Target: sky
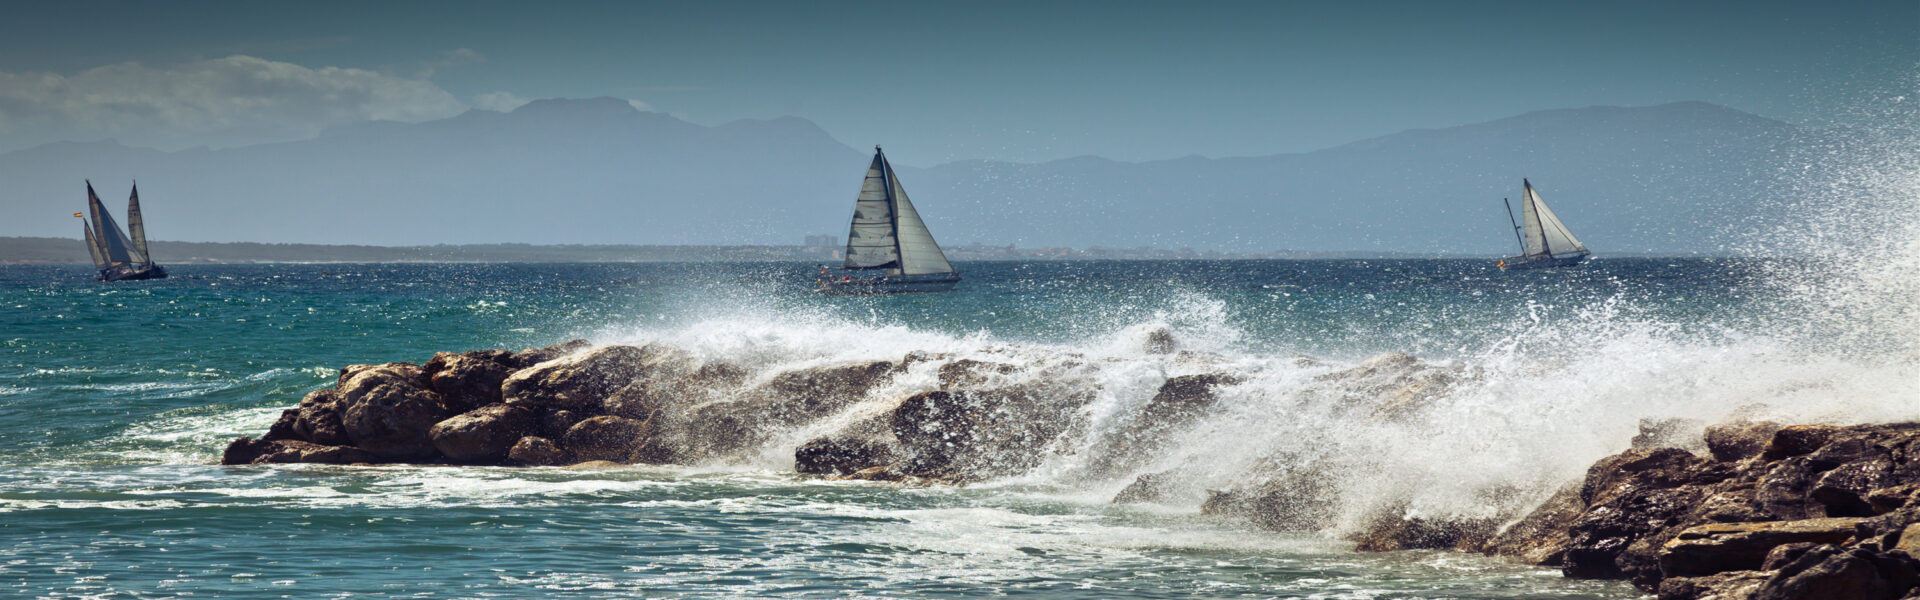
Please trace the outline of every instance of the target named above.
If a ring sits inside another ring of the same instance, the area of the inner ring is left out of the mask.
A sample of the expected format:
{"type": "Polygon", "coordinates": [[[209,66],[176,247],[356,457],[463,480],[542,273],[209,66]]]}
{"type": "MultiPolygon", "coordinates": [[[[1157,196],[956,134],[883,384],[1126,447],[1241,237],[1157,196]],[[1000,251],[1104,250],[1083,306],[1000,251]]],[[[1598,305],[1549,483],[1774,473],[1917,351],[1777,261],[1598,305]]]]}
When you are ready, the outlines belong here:
{"type": "Polygon", "coordinates": [[[919,167],[966,159],[1035,162],[1087,155],[1134,161],[1190,156],[1255,156],[1312,150],[1413,128],[1472,124],[1540,109],[1702,100],[1798,124],[1848,124],[1859,98],[1902,93],[1920,73],[1920,1],[1892,2],[782,2],[10,2],[0,26],[0,153],[63,140],[117,139],[131,145],[173,150],[198,146],[229,147],[313,137],[324,129],[370,120],[427,121],[474,109],[505,110],[538,98],[611,96],[703,125],[792,115],[810,119],[853,148],[880,143],[919,167]]]}

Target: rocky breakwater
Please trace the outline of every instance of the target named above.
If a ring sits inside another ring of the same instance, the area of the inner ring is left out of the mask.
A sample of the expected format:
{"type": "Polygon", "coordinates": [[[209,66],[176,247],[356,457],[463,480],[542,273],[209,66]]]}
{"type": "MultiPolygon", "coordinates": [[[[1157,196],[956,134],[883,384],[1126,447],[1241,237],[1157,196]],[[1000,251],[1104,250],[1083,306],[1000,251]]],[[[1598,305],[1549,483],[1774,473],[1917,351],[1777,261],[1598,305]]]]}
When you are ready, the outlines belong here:
{"type": "Polygon", "coordinates": [[[1822,599],[1889,600],[1920,597],[1920,496],[1920,423],[1846,426],[1783,426],[1764,422],[1736,422],[1704,429],[1705,455],[1673,447],[1638,447],[1595,463],[1579,485],[1569,487],[1524,518],[1488,535],[1457,540],[1456,548],[1476,550],[1560,568],[1569,577],[1624,579],[1663,600],[1822,599]]]}
{"type": "Polygon", "coordinates": [[[333,387],[313,391],[258,438],[241,437],[225,448],[223,464],[307,463],[364,464],[563,465],[595,461],[623,463],[692,463],[732,455],[794,425],[834,413],[859,400],[894,374],[897,363],[885,361],[825,365],[761,374],[724,362],[699,360],[683,350],[659,344],[597,347],[580,341],[517,352],[490,350],[437,354],[424,364],[396,363],[345,366],[333,387]]]}

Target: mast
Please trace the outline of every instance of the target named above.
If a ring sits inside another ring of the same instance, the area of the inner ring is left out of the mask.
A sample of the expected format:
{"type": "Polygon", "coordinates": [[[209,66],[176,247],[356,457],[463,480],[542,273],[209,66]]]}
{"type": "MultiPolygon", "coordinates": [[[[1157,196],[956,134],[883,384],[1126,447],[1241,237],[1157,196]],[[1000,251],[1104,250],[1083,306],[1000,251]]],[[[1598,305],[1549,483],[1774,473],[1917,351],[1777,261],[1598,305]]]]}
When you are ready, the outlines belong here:
{"type": "Polygon", "coordinates": [[[144,227],[142,211],[140,207],[136,182],[131,193],[128,206],[128,226],[133,248],[145,264],[151,265],[153,261],[149,252],[144,227]]]}
{"type": "Polygon", "coordinates": [[[894,192],[894,181],[891,168],[880,146],[875,145],[876,155],[881,165],[881,175],[887,203],[889,208],[890,228],[893,233],[894,246],[897,266],[903,276],[906,272],[906,256],[901,244],[899,222],[899,205],[898,196],[894,192]]]}
{"type": "Polygon", "coordinates": [[[1543,254],[1549,256],[1553,254],[1546,238],[1544,227],[1540,215],[1540,207],[1538,203],[1538,197],[1527,179],[1523,178],[1523,198],[1522,219],[1525,229],[1525,238],[1526,246],[1523,250],[1524,254],[1530,256],[1543,254]],[[1537,247],[1532,243],[1537,241],[1537,247]]]}
{"type": "Polygon", "coordinates": [[[1522,238],[1521,227],[1515,219],[1513,215],[1509,198],[1503,198],[1503,202],[1506,206],[1506,211],[1516,236],[1516,240],[1520,247],[1522,255],[1526,255],[1526,249],[1524,239],[1522,238]]]}

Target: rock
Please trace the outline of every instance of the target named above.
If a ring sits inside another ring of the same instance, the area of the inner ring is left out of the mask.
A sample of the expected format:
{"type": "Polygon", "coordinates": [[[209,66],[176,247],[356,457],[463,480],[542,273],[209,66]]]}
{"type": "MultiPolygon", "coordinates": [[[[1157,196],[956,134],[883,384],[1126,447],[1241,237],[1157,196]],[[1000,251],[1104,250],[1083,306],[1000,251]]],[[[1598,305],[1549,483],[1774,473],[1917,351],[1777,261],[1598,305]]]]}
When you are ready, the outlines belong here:
{"type": "Polygon", "coordinates": [[[1907,506],[1916,491],[1920,491],[1920,484],[1902,484],[1874,490],[1868,494],[1866,499],[1876,514],[1888,513],[1907,506]]]}
{"type": "Polygon", "coordinates": [[[1811,453],[1825,444],[1840,428],[1831,426],[1811,425],[1797,425],[1782,428],[1776,431],[1762,451],[1762,459],[1769,461],[1777,461],[1782,459],[1811,453]]]}
{"type": "Polygon", "coordinates": [[[268,431],[261,439],[270,441],[275,440],[301,439],[297,432],[296,426],[300,410],[297,408],[283,410],[279,418],[270,426],[268,431]]]}
{"type": "Polygon", "coordinates": [[[1903,553],[1883,554],[1860,549],[1847,549],[1832,545],[1820,545],[1807,550],[1798,557],[1784,565],[1753,594],[1754,600],[1895,600],[1913,589],[1920,576],[1915,560],[1903,553]]]}
{"type": "Polygon", "coordinates": [[[889,425],[907,456],[902,468],[915,476],[964,483],[1022,472],[1040,464],[1048,455],[1051,447],[1065,432],[1086,426],[1082,408],[1095,397],[1095,389],[1044,381],[1036,383],[955,393],[944,391],[924,392],[904,398],[889,417],[889,425]]]}
{"type": "Polygon", "coordinates": [[[299,463],[336,464],[340,465],[381,462],[380,458],[361,449],[348,446],[331,446],[296,440],[282,440],[273,443],[277,446],[271,451],[255,458],[251,464],[299,463]]]}
{"type": "Polygon", "coordinates": [[[1359,533],[1353,537],[1357,551],[1387,551],[1417,549],[1449,549],[1479,547],[1492,537],[1498,525],[1489,519],[1455,518],[1429,518],[1404,515],[1399,508],[1379,512],[1364,525],[1359,533]]]}
{"type": "Polygon", "coordinates": [[[346,406],[341,420],[348,438],[356,446],[380,457],[391,459],[421,459],[433,456],[436,451],[427,432],[434,425],[448,416],[438,394],[424,388],[420,369],[404,362],[390,364],[361,370],[338,389],[346,406]]]}
{"type": "Polygon", "coordinates": [[[279,445],[269,440],[256,439],[249,437],[240,437],[229,443],[223,452],[221,465],[241,465],[252,464],[254,460],[278,449],[279,445]]]}
{"type": "Polygon", "coordinates": [[[1661,570],[1665,577],[1682,577],[1706,575],[1728,571],[1761,569],[1770,551],[1781,545],[1794,543],[1839,544],[1852,538],[1859,518],[1822,518],[1808,520],[1747,523],[1719,523],[1687,528],[1661,548],[1659,558],[1661,570]]]}
{"type": "Polygon", "coordinates": [[[1704,433],[1705,442],[1711,455],[1717,460],[1730,462],[1743,460],[1760,454],[1773,436],[1782,426],[1770,421],[1738,421],[1708,426],[1704,433]]]}
{"type": "Polygon", "coordinates": [[[602,460],[626,462],[630,460],[636,451],[641,449],[648,437],[649,428],[646,422],[616,416],[599,416],[583,420],[567,431],[560,443],[577,458],[586,461],[602,460]]]}
{"type": "Polygon", "coordinates": [[[859,480],[897,482],[912,480],[911,476],[891,466],[875,466],[846,475],[832,478],[836,480],[859,480]]]}
{"type": "Polygon", "coordinates": [[[641,376],[642,366],[653,354],[662,350],[628,346],[607,346],[571,356],[566,360],[549,361],[515,372],[503,381],[502,388],[504,402],[530,408],[543,407],[563,408],[592,415],[602,414],[605,399],[641,376]]]}
{"type": "Polygon", "coordinates": [[[1570,484],[1561,489],[1522,519],[1497,532],[1480,550],[1485,554],[1514,557],[1524,563],[1541,566],[1560,566],[1571,542],[1568,531],[1574,520],[1580,516],[1585,507],[1580,502],[1579,486],[1570,484]]]}
{"type": "Polygon", "coordinates": [[[1172,473],[1166,472],[1140,474],[1135,481],[1119,492],[1111,499],[1110,503],[1122,504],[1157,503],[1166,501],[1177,487],[1176,479],[1172,473]]]}
{"type": "Polygon", "coordinates": [[[1141,347],[1142,352],[1149,354],[1171,354],[1179,348],[1179,343],[1170,330],[1164,327],[1157,327],[1147,333],[1141,347]]]}
{"type": "Polygon", "coordinates": [[[507,458],[517,463],[534,466],[559,466],[574,462],[557,444],[547,438],[531,436],[520,438],[509,450],[507,458]]]}
{"type": "Polygon", "coordinates": [[[297,408],[298,413],[294,426],[294,433],[300,439],[326,445],[345,445],[351,443],[341,419],[346,406],[344,400],[335,389],[322,389],[311,392],[304,397],[297,408]]]}
{"type": "Polygon", "coordinates": [[[1798,542],[1779,545],[1768,552],[1760,567],[1760,571],[1776,571],[1795,560],[1812,548],[1820,546],[1821,544],[1806,542],[1798,542]]]}
{"type": "Polygon", "coordinates": [[[1770,578],[1770,573],[1758,571],[1731,571],[1704,576],[1667,578],[1660,583],[1657,595],[1658,600],[1748,600],[1757,589],[1770,578]]]}
{"type": "Polygon", "coordinates": [[[1638,424],[1638,433],[1630,442],[1631,448],[1679,448],[1691,450],[1708,450],[1703,441],[1703,422],[1697,419],[1681,418],[1642,418],[1638,424]]]}
{"type": "Polygon", "coordinates": [[[1244,381],[1240,377],[1224,373],[1175,376],[1165,381],[1152,399],[1129,419],[1121,423],[1095,443],[1090,451],[1089,472],[1096,477],[1109,477],[1130,471],[1164,452],[1167,437],[1192,423],[1219,400],[1213,389],[1224,385],[1234,385],[1244,381]]]}
{"type": "Polygon", "coordinates": [[[994,375],[1012,374],[1018,370],[1013,364],[995,363],[971,359],[961,359],[941,365],[936,372],[940,389],[953,391],[957,388],[968,388],[981,387],[994,375]]]}
{"type": "Polygon", "coordinates": [[[528,348],[511,355],[507,361],[515,370],[528,368],[541,363],[566,357],[591,347],[591,343],[583,339],[576,339],[542,348],[528,348]]]}
{"type": "Polygon", "coordinates": [[[423,367],[429,378],[430,388],[441,395],[448,411],[455,414],[463,413],[483,406],[503,402],[501,387],[505,379],[516,370],[511,364],[511,354],[501,350],[485,350],[457,354],[446,352],[437,354],[423,367]]]}
{"type": "Polygon", "coordinates": [[[534,416],[526,409],[497,402],[442,421],[429,429],[429,436],[436,449],[450,460],[463,463],[495,463],[507,458],[514,444],[534,427],[534,416]]]}
{"type": "Polygon", "coordinates": [[[586,418],[586,416],[564,409],[554,409],[550,408],[541,414],[538,425],[540,435],[549,438],[558,438],[563,437],[567,430],[586,418]]]}
{"type": "Polygon", "coordinates": [[[1579,493],[1586,510],[1569,527],[1569,542],[1561,568],[1568,577],[1593,578],[1631,578],[1644,589],[1652,589],[1660,576],[1657,557],[1659,545],[1707,495],[1707,490],[1688,484],[1696,482],[1696,473],[1706,462],[1681,449],[1664,448],[1660,449],[1634,449],[1602,460],[1590,468],[1579,493]]]}
{"type": "Polygon", "coordinates": [[[800,446],[795,453],[796,472],[824,475],[849,474],[877,466],[891,465],[900,459],[899,444],[883,419],[869,419],[832,434],[815,438],[800,446]]]}

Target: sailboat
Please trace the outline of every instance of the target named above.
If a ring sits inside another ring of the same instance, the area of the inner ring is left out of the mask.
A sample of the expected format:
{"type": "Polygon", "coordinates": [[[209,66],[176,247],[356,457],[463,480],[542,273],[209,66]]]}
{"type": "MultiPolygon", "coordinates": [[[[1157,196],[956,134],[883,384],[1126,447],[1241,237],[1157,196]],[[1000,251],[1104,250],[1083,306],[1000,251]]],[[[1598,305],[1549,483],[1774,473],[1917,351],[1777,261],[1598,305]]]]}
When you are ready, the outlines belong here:
{"type": "Polygon", "coordinates": [[[858,277],[848,274],[836,278],[822,266],[819,290],[831,294],[874,294],[948,291],[961,280],[910,201],[880,147],[876,146],[875,153],[856,201],[847,242],[843,268],[849,270],[885,270],[881,277],[858,277]]]}
{"type": "Polygon", "coordinates": [[[166,278],[167,270],[153,262],[149,254],[142,213],[140,208],[136,184],[130,197],[127,216],[131,237],[123,232],[99,199],[88,180],[87,184],[88,208],[87,213],[75,213],[75,217],[82,218],[83,231],[94,266],[98,269],[97,279],[101,281],[116,281],[166,278]]]}
{"type": "MultiPolygon", "coordinates": [[[[1496,265],[1503,270],[1516,270],[1574,266],[1586,259],[1591,253],[1567,228],[1541,199],[1528,180],[1523,178],[1524,190],[1520,221],[1513,224],[1524,254],[1503,259],[1496,265]]],[[[1510,223],[1513,219],[1511,203],[1507,203],[1510,223]]]]}

